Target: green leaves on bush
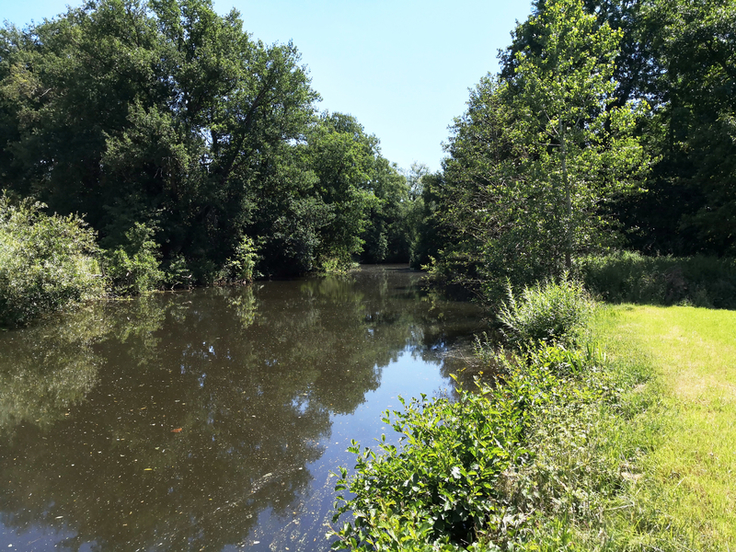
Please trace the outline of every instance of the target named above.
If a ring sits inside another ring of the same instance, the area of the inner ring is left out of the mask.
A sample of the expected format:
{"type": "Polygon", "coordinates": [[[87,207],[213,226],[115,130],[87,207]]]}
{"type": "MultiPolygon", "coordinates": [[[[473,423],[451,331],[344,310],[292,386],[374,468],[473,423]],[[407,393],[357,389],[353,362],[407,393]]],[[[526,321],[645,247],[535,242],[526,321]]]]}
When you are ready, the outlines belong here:
{"type": "Polygon", "coordinates": [[[241,282],[252,282],[256,275],[256,266],[260,258],[257,247],[253,239],[248,236],[244,236],[237,246],[233,255],[226,263],[226,268],[231,279],[241,282]]]}
{"type": "Polygon", "coordinates": [[[549,400],[549,390],[558,382],[552,371],[520,365],[502,387],[479,386],[473,393],[462,389],[456,402],[447,398],[401,400],[406,411],[393,413],[393,422],[387,413],[383,421],[390,424],[401,436],[400,447],[387,443],[384,435],[379,454],[368,448],[361,449],[354,441],[349,450],[357,455],[355,475],[350,478],[343,468],[336,489],[354,494],[353,498],[338,496],[334,521],[352,510],[354,522],[345,522],[334,534],[339,538],[334,548],[347,547],[353,550],[448,550],[463,549],[483,536],[503,531],[508,537],[514,530],[508,525],[515,514],[505,502],[501,484],[504,472],[512,466],[523,463],[528,453],[523,444],[533,409],[549,400]]]}
{"type": "Polygon", "coordinates": [[[503,331],[511,342],[517,344],[545,342],[546,343],[565,343],[574,344],[579,340],[581,332],[593,312],[594,303],[582,285],[569,279],[565,274],[558,282],[551,280],[523,289],[518,300],[509,284],[508,291],[508,300],[500,308],[499,319],[503,326],[503,331]]]}
{"type": "MultiPolygon", "coordinates": [[[[555,541],[547,526],[540,532],[539,527],[557,519],[598,519],[603,503],[612,499],[621,485],[619,444],[610,445],[604,429],[617,421],[623,387],[600,368],[603,359],[594,347],[576,349],[542,343],[496,357],[503,361],[504,379],[497,386],[479,385],[476,391],[460,390],[456,402],[446,398],[402,400],[405,410],[383,418],[402,436],[398,447],[382,439],[376,452],[353,443],[349,450],[358,457],[353,476],[341,468],[334,521],[342,524],[331,535],[338,537],[332,548],[358,551],[555,550],[560,547],[539,548],[538,544],[555,541]],[[351,511],[353,521],[345,521],[351,511]]],[[[626,445],[626,458],[635,453],[634,447],[626,445]]]]}
{"type": "Polygon", "coordinates": [[[617,457],[600,459],[597,452],[585,455],[588,427],[598,422],[600,404],[617,401],[618,392],[599,368],[604,360],[595,346],[581,346],[582,334],[595,305],[581,285],[564,277],[558,282],[551,281],[524,289],[517,299],[512,290],[499,316],[515,349],[499,350],[478,340],[476,354],[481,362],[492,364],[501,379],[493,386],[478,383],[476,391],[459,389],[457,401],[446,398],[402,400],[405,410],[383,418],[401,436],[398,447],[383,438],[376,451],[353,442],[349,450],[358,456],[353,475],[342,467],[336,488],[339,493],[333,521],[342,525],[330,534],[338,538],[332,547],[361,551],[536,550],[533,522],[549,515],[587,512],[599,495],[603,501],[617,488],[617,457]],[[559,448],[543,430],[551,420],[563,427],[569,421],[575,432],[574,447],[559,448]],[[544,463],[558,452],[572,450],[587,462],[584,467],[568,462],[560,473],[544,463]],[[600,480],[601,488],[588,493],[576,485],[589,483],[600,480]],[[578,416],[584,423],[571,424],[578,416]]]}
{"type": "Polygon", "coordinates": [[[165,276],[159,265],[159,248],[156,242],[152,239],[153,230],[142,223],[137,222],[125,234],[126,244],[113,250],[104,252],[104,266],[106,275],[110,278],[114,292],[122,295],[141,294],[157,289],[164,282],[165,276]]]}
{"type": "Polygon", "coordinates": [[[25,200],[17,204],[12,203],[5,194],[0,199],[0,325],[22,325],[45,313],[56,311],[88,299],[101,296],[104,292],[104,282],[96,256],[98,251],[95,241],[95,233],[77,216],[49,216],[41,212],[45,205],[25,200]]]}

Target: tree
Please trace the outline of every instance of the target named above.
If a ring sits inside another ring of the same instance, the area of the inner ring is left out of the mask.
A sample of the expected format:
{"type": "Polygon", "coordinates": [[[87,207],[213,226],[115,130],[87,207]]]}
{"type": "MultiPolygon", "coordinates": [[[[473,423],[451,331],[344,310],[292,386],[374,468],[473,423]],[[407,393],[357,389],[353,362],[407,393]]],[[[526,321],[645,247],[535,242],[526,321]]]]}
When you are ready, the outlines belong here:
{"type": "Polygon", "coordinates": [[[279,218],[302,186],[310,186],[309,178],[294,177],[294,151],[313,120],[317,94],[311,89],[297,49],[290,43],[267,46],[248,37],[237,11],[222,17],[216,14],[209,0],[154,0],[148,4],[135,0],[94,0],[61,16],[22,31],[9,27],[0,35],[0,168],[10,189],[42,199],[54,212],[84,214],[109,249],[125,245],[126,235],[136,222],[154,229],[165,261],[183,255],[196,270],[195,275],[205,282],[215,276],[248,231],[255,238],[279,218]]]}
{"type": "Polygon", "coordinates": [[[379,158],[378,141],[375,136],[365,134],[364,129],[354,117],[339,113],[324,113],[308,135],[307,156],[309,167],[316,177],[315,191],[321,202],[330,207],[331,221],[320,229],[320,243],[317,254],[321,267],[330,266],[340,269],[348,267],[362,251],[365,242],[362,235],[368,227],[371,209],[380,203],[373,190],[374,169],[379,158]]]}
{"type": "Polygon", "coordinates": [[[454,226],[464,238],[462,247],[479,270],[479,279],[497,283],[507,277],[521,283],[570,270],[575,256],[605,246],[610,224],[601,214],[603,205],[618,195],[633,190],[647,160],[643,148],[632,133],[635,122],[645,107],[644,102],[615,105],[614,67],[621,32],[597,23],[595,16],[586,13],[580,0],[549,0],[526,24],[535,32],[532,42],[514,54],[514,73],[506,78],[485,78],[472,94],[466,115],[456,121],[447,151],[451,154],[445,162],[445,222],[454,226]]]}
{"type": "Polygon", "coordinates": [[[683,215],[679,221],[681,229],[693,229],[697,237],[694,244],[696,251],[733,255],[736,251],[736,53],[736,6],[732,1],[710,0],[702,3],[682,2],[663,3],[659,11],[664,22],[664,62],[667,68],[668,104],[663,115],[668,126],[669,150],[666,160],[672,164],[686,162],[685,169],[674,176],[674,184],[696,195],[697,201],[691,203],[692,211],[683,215]]]}
{"type": "Polygon", "coordinates": [[[516,150],[522,174],[530,185],[532,194],[542,191],[536,203],[543,206],[540,215],[551,222],[552,253],[564,258],[564,269],[572,269],[572,255],[600,245],[600,220],[596,217],[599,204],[618,192],[630,189],[635,182],[631,178],[646,160],[642,147],[631,134],[638,111],[635,105],[613,106],[616,83],[613,79],[618,43],[622,33],[612,29],[605,23],[598,27],[594,17],[585,13],[581,2],[576,0],[559,0],[547,3],[545,10],[532,19],[541,29],[539,54],[523,51],[517,54],[517,67],[508,89],[511,93],[509,105],[516,119],[511,129],[511,140],[516,150]]]}

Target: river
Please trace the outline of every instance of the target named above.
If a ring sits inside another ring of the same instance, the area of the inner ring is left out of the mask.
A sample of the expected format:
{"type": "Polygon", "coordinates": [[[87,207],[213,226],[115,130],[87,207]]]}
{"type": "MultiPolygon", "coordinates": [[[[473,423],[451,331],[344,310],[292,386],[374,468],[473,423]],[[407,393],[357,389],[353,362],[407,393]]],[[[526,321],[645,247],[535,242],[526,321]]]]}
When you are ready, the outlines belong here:
{"type": "Polygon", "coordinates": [[[483,330],[482,312],[472,304],[451,301],[421,290],[418,274],[403,267],[366,267],[348,276],[262,282],[249,287],[213,288],[95,304],[35,327],[0,333],[0,548],[9,550],[138,551],[230,550],[319,551],[330,549],[325,536],[330,527],[335,479],[329,475],[341,465],[352,467],[355,457],[346,451],[352,438],[368,446],[383,433],[395,441],[392,430],[380,421],[382,411],[401,408],[397,396],[452,394],[454,382],[448,377],[462,368],[474,332],[483,330]]]}

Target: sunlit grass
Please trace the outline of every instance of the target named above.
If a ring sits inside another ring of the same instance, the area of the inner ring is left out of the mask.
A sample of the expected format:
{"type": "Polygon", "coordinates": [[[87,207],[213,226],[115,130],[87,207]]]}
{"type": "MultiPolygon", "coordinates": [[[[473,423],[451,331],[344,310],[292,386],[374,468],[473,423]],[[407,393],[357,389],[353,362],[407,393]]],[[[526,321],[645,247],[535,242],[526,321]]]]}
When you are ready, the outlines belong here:
{"type": "Polygon", "coordinates": [[[660,406],[650,410],[648,415],[660,418],[653,425],[661,428],[661,433],[654,438],[656,445],[644,460],[644,475],[639,489],[634,491],[639,508],[656,511],[662,525],[674,527],[689,537],[688,547],[704,550],[736,550],[736,312],[685,307],[641,307],[621,306],[610,308],[597,327],[611,355],[621,360],[642,355],[655,369],[657,393],[661,396],[660,406]]]}

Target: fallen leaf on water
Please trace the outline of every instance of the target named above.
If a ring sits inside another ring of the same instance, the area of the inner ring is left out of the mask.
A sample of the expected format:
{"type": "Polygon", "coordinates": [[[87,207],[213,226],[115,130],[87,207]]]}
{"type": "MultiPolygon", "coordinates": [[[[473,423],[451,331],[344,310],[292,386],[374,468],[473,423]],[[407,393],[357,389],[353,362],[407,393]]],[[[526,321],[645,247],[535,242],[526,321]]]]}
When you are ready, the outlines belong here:
{"type": "Polygon", "coordinates": [[[174,428],[176,429],[172,429],[171,432],[175,433],[179,433],[182,432],[183,428],[174,428]]]}

